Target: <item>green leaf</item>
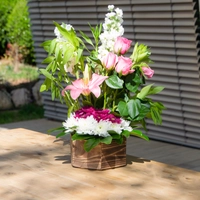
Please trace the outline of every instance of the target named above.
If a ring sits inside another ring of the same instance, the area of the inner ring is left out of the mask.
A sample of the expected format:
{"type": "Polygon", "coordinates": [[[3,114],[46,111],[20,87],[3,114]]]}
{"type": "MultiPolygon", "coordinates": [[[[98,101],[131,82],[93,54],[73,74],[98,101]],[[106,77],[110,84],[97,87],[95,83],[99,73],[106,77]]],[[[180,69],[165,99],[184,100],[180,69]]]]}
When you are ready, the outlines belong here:
{"type": "Polygon", "coordinates": [[[49,79],[54,80],[55,78],[45,69],[40,69],[40,71],[43,75],[49,79]]]}
{"type": "Polygon", "coordinates": [[[134,130],[130,132],[130,134],[141,138],[145,140],[149,141],[149,140],[148,136],[142,133],[142,131],[138,130],[134,130]]]}
{"type": "Polygon", "coordinates": [[[65,39],[75,47],[75,48],[79,46],[79,41],[73,29],[72,29],[69,31],[68,31],[64,28],[60,26],[57,22],[54,22],[55,26],[57,27],[59,31],[65,39]]]}
{"type": "Polygon", "coordinates": [[[146,103],[141,103],[141,105],[139,109],[139,114],[135,119],[135,120],[139,120],[138,121],[146,117],[146,116],[150,111],[150,105],[147,101],[146,103]]]}
{"type": "Polygon", "coordinates": [[[157,125],[163,124],[162,123],[162,119],[158,108],[156,107],[151,107],[151,108],[150,112],[151,110],[151,115],[153,122],[157,125]]]}
{"type": "Polygon", "coordinates": [[[109,131],[107,132],[111,135],[112,139],[120,139],[121,137],[121,135],[120,135],[114,131],[109,131]]]}
{"type": "Polygon", "coordinates": [[[123,101],[120,101],[118,104],[118,110],[120,114],[120,116],[128,116],[129,112],[128,114],[128,110],[127,103],[123,101]]]}
{"type": "Polygon", "coordinates": [[[65,129],[62,125],[61,127],[57,127],[52,129],[50,129],[46,132],[51,133],[57,131],[62,131],[60,130],[64,131],[65,129]]]}
{"type": "Polygon", "coordinates": [[[85,34],[81,31],[78,31],[82,34],[81,35],[86,42],[93,46],[94,46],[90,38],[85,34]]]}
{"type": "Polygon", "coordinates": [[[40,92],[46,91],[47,89],[46,85],[43,83],[40,87],[40,92]]]}
{"type": "Polygon", "coordinates": [[[125,82],[116,75],[113,75],[111,76],[107,79],[105,81],[107,85],[108,86],[113,89],[119,89],[123,88],[123,83],[125,82]]]}
{"type": "Polygon", "coordinates": [[[86,142],[84,144],[84,149],[87,153],[88,152],[95,147],[100,143],[100,138],[93,138],[86,140],[86,142]]]}
{"type": "Polygon", "coordinates": [[[144,83],[140,73],[140,70],[136,69],[137,70],[133,73],[126,76],[125,83],[126,88],[130,91],[134,93],[137,92],[139,86],[144,83]]]}
{"type": "Polygon", "coordinates": [[[133,119],[139,115],[139,111],[141,106],[140,101],[139,99],[133,99],[131,100],[127,103],[128,111],[129,114],[132,119],[133,119]]]}
{"type": "MultiPolygon", "coordinates": [[[[56,138],[58,138],[66,135],[68,134],[66,132],[63,132],[59,133],[57,136],[56,134],[56,138]]],[[[70,133],[71,132],[68,133],[69,135],[70,133]]]]}
{"type": "Polygon", "coordinates": [[[62,60],[64,65],[70,60],[73,55],[74,51],[74,47],[72,46],[67,45],[67,46],[63,48],[63,53],[64,51],[63,55],[63,59],[62,60]]]}
{"type": "Polygon", "coordinates": [[[44,59],[42,63],[45,64],[46,63],[50,63],[56,58],[53,56],[49,56],[45,59],[44,59]]]}
{"type": "Polygon", "coordinates": [[[93,136],[89,135],[81,135],[76,133],[72,135],[71,139],[74,140],[86,140],[91,138],[93,136]]]}
{"type": "Polygon", "coordinates": [[[130,136],[130,131],[124,130],[121,134],[127,138],[130,136]]]}
{"type": "Polygon", "coordinates": [[[148,93],[148,95],[156,94],[161,92],[164,88],[165,87],[159,86],[155,87],[152,87],[148,93]]]}
{"type": "Polygon", "coordinates": [[[62,61],[62,53],[60,48],[59,45],[56,45],[55,51],[56,61],[59,63],[63,62],[62,61]]]}
{"type": "Polygon", "coordinates": [[[52,40],[48,40],[44,42],[40,45],[44,48],[44,50],[47,52],[49,52],[51,41],[52,43],[52,40]]]}
{"type": "Polygon", "coordinates": [[[100,143],[111,144],[112,140],[112,136],[108,136],[108,137],[103,138],[99,141],[102,142],[100,143]]]}
{"type": "Polygon", "coordinates": [[[137,95],[137,99],[138,98],[142,100],[148,95],[151,88],[153,84],[149,84],[151,85],[148,85],[143,88],[142,89],[137,95]]]}
{"type": "Polygon", "coordinates": [[[55,82],[51,82],[51,92],[52,100],[54,100],[56,96],[56,87],[54,83],[55,82]]]}
{"type": "Polygon", "coordinates": [[[49,55],[51,55],[55,50],[55,49],[57,43],[56,39],[53,39],[51,42],[49,50],[49,55]]]}
{"type": "Polygon", "coordinates": [[[89,56],[88,58],[92,61],[98,64],[102,65],[101,61],[97,58],[95,57],[89,56]]]}

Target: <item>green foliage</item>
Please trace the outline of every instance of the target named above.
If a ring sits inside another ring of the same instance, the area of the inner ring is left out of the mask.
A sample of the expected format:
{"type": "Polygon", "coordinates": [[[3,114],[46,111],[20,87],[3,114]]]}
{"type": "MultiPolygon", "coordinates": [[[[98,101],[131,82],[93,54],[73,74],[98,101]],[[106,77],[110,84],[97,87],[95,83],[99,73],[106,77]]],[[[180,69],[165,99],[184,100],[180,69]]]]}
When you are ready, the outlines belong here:
{"type": "Polygon", "coordinates": [[[1,2],[0,7],[0,17],[1,15],[0,24],[0,44],[1,54],[2,56],[5,52],[6,46],[7,43],[16,44],[20,47],[20,52],[23,56],[25,63],[34,64],[35,62],[34,57],[34,53],[32,36],[30,28],[30,22],[27,4],[27,0],[5,0],[1,2]]]}
{"type": "Polygon", "coordinates": [[[29,104],[27,105],[26,105],[17,110],[7,111],[1,111],[0,114],[0,124],[3,124],[8,123],[21,121],[34,119],[43,118],[44,114],[44,110],[42,106],[40,106],[33,104],[29,104]]]}
{"type": "Polygon", "coordinates": [[[0,7],[0,17],[1,15],[0,20],[0,56],[4,55],[6,47],[6,45],[9,40],[8,36],[7,35],[6,25],[8,20],[8,16],[11,14],[12,10],[15,5],[17,1],[18,0],[3,0],[2,2],[1,0],[0,7]]]}

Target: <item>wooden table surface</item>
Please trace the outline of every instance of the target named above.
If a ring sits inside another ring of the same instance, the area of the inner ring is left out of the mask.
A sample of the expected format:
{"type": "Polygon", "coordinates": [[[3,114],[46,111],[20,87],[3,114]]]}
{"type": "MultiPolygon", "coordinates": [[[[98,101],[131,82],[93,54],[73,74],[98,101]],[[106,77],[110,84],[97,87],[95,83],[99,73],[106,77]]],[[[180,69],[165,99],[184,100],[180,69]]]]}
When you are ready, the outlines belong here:
{"type": "Polygon", "coordinates": [[[84,200],[88,199],[95,200],[153,200],[157,199],[164,200],[200,200],[200,173],[193,171],[168,165],[150,160],[127,155],[127,166],[120,168],[102,171],[73,168],[70,163],[70,154],[69,141],[57,140],[52,136],[24,129],[18,129],[4,130],[0,131],[0,200],[84,200]]]}

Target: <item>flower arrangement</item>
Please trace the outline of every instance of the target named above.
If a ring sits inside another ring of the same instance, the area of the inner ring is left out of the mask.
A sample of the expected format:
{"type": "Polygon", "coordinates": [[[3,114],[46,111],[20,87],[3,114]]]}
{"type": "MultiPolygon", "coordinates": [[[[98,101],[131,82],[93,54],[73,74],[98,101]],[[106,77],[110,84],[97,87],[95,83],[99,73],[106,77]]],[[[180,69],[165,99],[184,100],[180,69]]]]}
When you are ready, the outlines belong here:
{"type": "Polygon", "coordinates": [[[56,38],[52,40],[46,41],[43,44],[44,49],[48,52],[48,57],[42,62],[48,64],[46,69],[39,69],[46,78],[40,89],[41,92],[51,90],[52,99],[59,98],[62,103],[66,103],[68,110],[67,120],[63,124],[57,137],[63,136],[66,134],[72,134],[72,140],[85,140],[84,148],[87,152],[100,143],[110,144],[114,140],[120,144],[127,138],[132,135],[148,140],[148,137],[139,129],[143,128],[146,129],[145,123],[145,119],[150,118],[156,125],[162,123],[161,113],[164,108],[163,104],[159,102],[155,102],[148,96],[159,93],[164,89],[161,86],[145,85],[145,80],[153,77],[154,71],[149,66],[152,62],[150,58],[151,53],[149,48],[145,45],[136,43],[129,57],[127,55],[132,45],[132,41],[123,37],[124,29],[122,25],[123,19],[123,11],[109,4],[107,13],[105,18],[105,22],[94,27],[90,26],[91,33],[93,37],[92,39],[81,31],[79,33],[79,38],[74,28],[68,24],[64,24],[60,25],[54,21],[56,38]]]}

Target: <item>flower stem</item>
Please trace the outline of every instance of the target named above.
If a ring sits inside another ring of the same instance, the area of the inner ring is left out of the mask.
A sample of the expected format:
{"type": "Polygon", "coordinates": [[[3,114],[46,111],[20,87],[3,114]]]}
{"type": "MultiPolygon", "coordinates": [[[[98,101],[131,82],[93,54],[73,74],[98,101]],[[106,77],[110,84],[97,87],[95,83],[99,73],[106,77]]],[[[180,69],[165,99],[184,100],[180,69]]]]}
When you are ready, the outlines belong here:
{"type": "Polygon", "coordinates": [[[113,101],[112,108],[113,113],[115,109],[115,100],[118,92],[117,88],[116,91],[114,93],[113,101]]]}

